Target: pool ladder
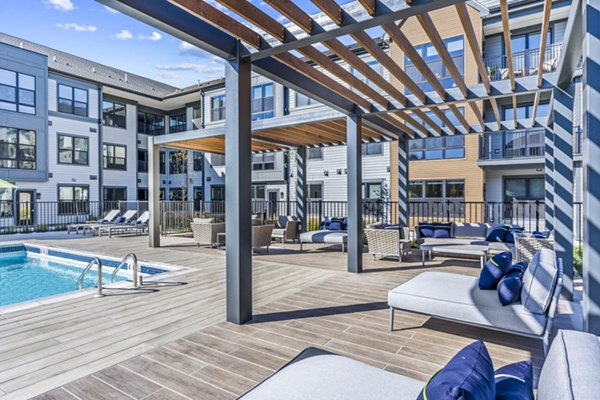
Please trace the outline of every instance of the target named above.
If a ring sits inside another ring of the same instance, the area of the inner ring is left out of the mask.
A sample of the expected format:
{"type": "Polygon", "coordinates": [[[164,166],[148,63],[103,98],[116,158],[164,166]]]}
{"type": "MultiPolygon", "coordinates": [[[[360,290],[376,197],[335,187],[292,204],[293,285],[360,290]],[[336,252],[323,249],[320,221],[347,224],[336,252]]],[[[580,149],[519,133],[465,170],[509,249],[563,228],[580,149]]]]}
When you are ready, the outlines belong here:
{"type": "Polygon", "coordinates": [[[98,288],[97,292],[94,297],[103,297],[102,288],[102,263],[98,257],[94,257],[88,264],[80,275],[77,281],[78,289],[82,289],[83,284],[83,280],[86,275],[91,269],[95,265],[97,266],[98,276],[98,284],[97,288],[98,288]]]}
{"type": "MultiPolygon", "coordinates": [[[[141,283],[141,277],[139,274],[139,266],[137,256],[133,253],[128,253],[113,271],[111,277],[111,282],[114,283],[116,279],[116,276],[119,270],[127,264],[130,259],[132,263],[132,272],[133,288],[139,288],[141,283]]],[[[104,295],[102,291],[102,262],[98,257],[94,257],[83,270],[77,281],[78,289],[82,290],[83,284],[83,280],[93,266],[97,266],[98,276],[97,292],[94,297],[103,297],[104,295]]]]}

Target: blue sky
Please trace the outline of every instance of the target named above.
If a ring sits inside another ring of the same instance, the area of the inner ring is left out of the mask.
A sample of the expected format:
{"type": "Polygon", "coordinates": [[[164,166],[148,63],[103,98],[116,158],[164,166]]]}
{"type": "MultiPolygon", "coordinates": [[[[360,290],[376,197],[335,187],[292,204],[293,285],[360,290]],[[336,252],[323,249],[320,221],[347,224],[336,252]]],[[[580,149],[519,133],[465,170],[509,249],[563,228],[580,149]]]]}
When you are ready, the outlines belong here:
{"type": "MultiPolygon", "coordinates": [[[[224,73],[223,65],[221,60],[182,41],[156,29],[106,7],[93,0],[0,0],[3,18],[0,30],[5,33],[45,45],[63,51],[179,87],[189,86],[198,82],[222,77],[224,73]]],[[[281,22],[287,22],[279,14],[259,0],[249,0],[281,22]]],[[[308,0],[295,1],[308,13],[317,13],[317,8],[308,0]]],[[[345,3],[349,0],[341,0],[339,4],[345,3]]],[[[206,1],[215,5],[214,0],[206,1]]]]}

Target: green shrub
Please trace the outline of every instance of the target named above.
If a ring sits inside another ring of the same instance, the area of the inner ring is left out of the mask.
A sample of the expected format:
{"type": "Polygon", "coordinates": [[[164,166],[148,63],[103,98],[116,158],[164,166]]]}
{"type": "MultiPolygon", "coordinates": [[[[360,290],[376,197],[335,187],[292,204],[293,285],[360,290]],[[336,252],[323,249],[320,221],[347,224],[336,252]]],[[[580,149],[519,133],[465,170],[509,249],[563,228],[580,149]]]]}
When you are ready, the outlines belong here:
{"type": "Polygon", "coordinates": [[[580,275],[583,275],[582,269],[583,261],[583,249],[581,245],[579,245],[574,247],[574,251],[573,264],[574,268],[578,271],[580,275]]]}
{"type": "Polygon", "coordinates": [[[39,224],[35,226],[35,231],[38,232],[47,232],[48,230],[48,225],[44,224],[39,224]]]}

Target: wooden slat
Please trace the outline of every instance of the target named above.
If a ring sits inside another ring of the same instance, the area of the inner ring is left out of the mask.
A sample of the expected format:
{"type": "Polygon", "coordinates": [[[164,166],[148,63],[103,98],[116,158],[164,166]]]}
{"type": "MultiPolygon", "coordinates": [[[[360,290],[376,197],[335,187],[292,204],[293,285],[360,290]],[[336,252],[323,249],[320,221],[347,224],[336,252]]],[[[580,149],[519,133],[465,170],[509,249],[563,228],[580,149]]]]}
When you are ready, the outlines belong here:
{"type": "Polygon", "coordinates": [[[517,96],[513,94],[512,99],[513,110],[514,124],[515,129],[517,126],[518,117],[517,116],[517,96]]]}
{"type": "MultiPolygon", "coordinates": [[[[547,43],[547,38],[549,29],[550,21],[550,17],[552,4],[552,0],[545,0],[544,5],[543,18],[541,32],[540,54],[538,66],[538,78],[537,85],[539,89],[542,86],[545,60],[547,43]]],[[[531,121],[531,127],[534,127],[535,125],[537,114],[540,98],[540,92],[536,92],[534,100],[532,116],[531,121]]]]}
{"type": "Polygon", "coordinates": [[[515,78],[511,45],[511,34],[509,21],[508,8],[507,0],[500,0],[501,15],[502,19],[503,35],[508,66],[511,88],[514,92],[516,83],[515,82],[515,78]]]}
{"type": "Polygon", "coordinates": [[[376,10],[376,5],[375,0],[359,0],[359,1],[363,7],[367,10],[367,12],[371,15],[375,14],[376,10]]]}
{"type": "Polygon", "coordinates": [[[314,4],[318,7],[334,21],[337,25],[341,25],[342,21],[342,9],[334,1],[328,0],[312,0],[314,4]]]}
{"type": "Polygon", "coordinates": [[[297,5],[293,2],[289,0],[263,0],[270,6],[278,11],[284,16],[286,17],[307,33],[311,34],[312,30],[312,18],[307,14],[297,5]]]}
{"type": "Polygon", "coordinates": [[[215,0],[219,3],[226,7],[246,20],[250,21],[263,29],[268,33],[277,39],[282,42],[285,40],[285,28],[272,18],[254,6],[246,0],[215,0]]]}
{"type": "Polygon", "coordinates": [[[541,92],[536,92],[535,94],[533,106],[531,121],[531,127],[534,127],[535,125],[538,111],[541,94],[541,92]]]}
{"type": "Polygon", "coordinates": [[[414,138],[415,134],[412,129],[405,125],[398,115],[394,114],[381,114],[379,117],[392,124],[400,128],[400,130],[412,138],[414,138]]]}
{"type": "Polygon", "coordinates": [[[500,130],[501,130],[501,118],[499,108],[497,102],[495,98],[490,98],[490,103],[492,107],[493,112],[497,123],[497,129],[500,130]]]}
{"type": "Polygon", "coordinates": [[[410,113],[406,112],[397,112],[396,114],[402,118],[405,122],[411,124],[416,130],[422,134],[422,136],[429,136],[429,131],[420,123],[414,119],[410,113]]]}

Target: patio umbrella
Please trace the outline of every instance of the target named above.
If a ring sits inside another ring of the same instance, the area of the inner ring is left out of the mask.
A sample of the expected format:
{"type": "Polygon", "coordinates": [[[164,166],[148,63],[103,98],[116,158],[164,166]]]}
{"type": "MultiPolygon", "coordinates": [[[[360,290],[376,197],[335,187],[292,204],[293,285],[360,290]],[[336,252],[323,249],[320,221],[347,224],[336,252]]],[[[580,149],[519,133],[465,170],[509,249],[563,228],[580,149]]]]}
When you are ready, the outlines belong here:
{"type": "Polygon", "coordinates": [[[0,189],[16,189],[19,188],[15,185],[10,183],[10,182],[0,179],[0,189]]]}

